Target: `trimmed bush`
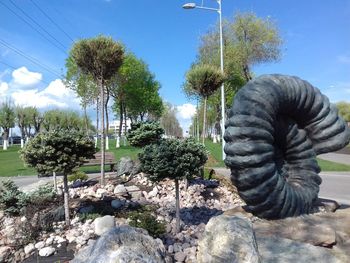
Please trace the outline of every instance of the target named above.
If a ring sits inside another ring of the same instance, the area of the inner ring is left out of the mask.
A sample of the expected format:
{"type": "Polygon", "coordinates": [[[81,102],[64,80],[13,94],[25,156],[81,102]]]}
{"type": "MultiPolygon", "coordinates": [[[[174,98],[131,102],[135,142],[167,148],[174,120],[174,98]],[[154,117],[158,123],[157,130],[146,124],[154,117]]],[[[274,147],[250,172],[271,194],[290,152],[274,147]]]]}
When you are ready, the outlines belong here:
{"type": "Polygon", "coordinates": [[[73,182],[78,180],[85,181],[89,179],[89,178],[86,174],[85,172],[81,171],[75,171],[75,172],[68,176],[68,182],[73,182]]]}
{"type": "Polygon", "coordinates": [[[0,208],[3,209],[6,214],[13,216],[19,215],[28,202],[28,198],[26,194],[20,191],[13,181],[9,180],[7,180],[2,183],[2,186],[0,190],[0,208]]]}
{"type": "Polygon", "coordinates": [[[164,133],[164,132],[163,128],[161,128],[159,123],[157,122],[138,122],[140,123],[133,124],[131,125],[131,129],[128,131],[127,138],[130,144],[131,145],[135,147],[143,147],[150,144],[158,142],[161,138],[164,133]]]}
{"type": "Polygon", "coordinates": [[[134,211],[129,213],[129,217],[128,217],[130,220],[129,225],[135,227],[142,228],[148,231],[148,232],[151,236],[156,238],[161,236],[161,235],[165,234],[166,230],[165,223],[163,222],[157,221],[156,217],[149,212],[142,212],[134,211]]]}

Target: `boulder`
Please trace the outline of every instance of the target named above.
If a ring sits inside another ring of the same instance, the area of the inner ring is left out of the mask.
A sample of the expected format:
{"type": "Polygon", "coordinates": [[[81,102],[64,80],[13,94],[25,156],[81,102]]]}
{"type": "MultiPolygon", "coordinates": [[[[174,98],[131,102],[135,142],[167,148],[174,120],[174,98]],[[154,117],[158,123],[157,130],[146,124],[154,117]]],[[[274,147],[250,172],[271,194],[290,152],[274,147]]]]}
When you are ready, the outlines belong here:
{"type": "Polygon", "coordinates": [[[124,185],[120,184],[116,186],[114,190],[114,194],[123,196],[127,196],[127,191],[124,185]]]}
{"type": "Polygon", "coordinates": [[[111,201],[111,206],[115,209],[119,209],[125,205],[125,200],[116,199],[111,201]]]}
{"type": "Polygon", "coordinates": [[[52,255],[53,253],[54,255],[55,249],[56,248],[50,247],[45,247],[39,250],[39,255],[42,257],[47,257],[52,255]]]}
{"type": "Polygon", "coordinates": [[[112,216],[109,215],[105,216],[97,218],[94,220],[94,224],[95,234],[100,236],[101,235],[111,229],[115,227],[115,218],[112,216]]]}
{"type": "Polygon", "coordinates": [[[205,231],[202,238],[198,244],[198,250],[197,259],[198,263],[224,263],[228,262],[243,263],[259,263],[260,259],[252,225],[249,221],[241,217],[221,215],[210,219],[205,228],[205,231]]]}
{"type": "Polygon", "coordinates": [[[39,250],[45,247],[45,242],[44,241],[40,241],[35,244],[35,248],[39,250]]]}
{"type": "Polygon", "coordinates": [[[167,262],[165,249],[160,240],[156,240],[148,235],[144,234],[144,231],[127,226],[121,226],[123,227],[113,228],[104,234],[95,242],[91,244],[79,252],[71,262],[74,263],[97,262],[118,262],[157,263],[167,262]]]}
{"type": "Polygon", "coordinates": [[[129,157],[122,157],[118,163],[117,166],[116,173],[117,171],[117,176],[126,175],[133,175],[137,174],[140,170],[140,165],[136,162],[135,162],[129,157]]]}
{"type": "Polygon", "coordinates": [[[133,185],[125,187],[129,194],[132,198],[133,199],[140,199],[142,197],[142,193],[139,187],[135,186],[136,185],[133,185]]]}
{"type": "Polygon", "coordinates": [[[257,241],[260,255],[263,263],[284,263],[307,262],[330,263],[339,263],[344,262],[332,254],[329,249],[315,246],[308,244],[294,241],[287,239],[274,236],[257,236],[257,241]]]}

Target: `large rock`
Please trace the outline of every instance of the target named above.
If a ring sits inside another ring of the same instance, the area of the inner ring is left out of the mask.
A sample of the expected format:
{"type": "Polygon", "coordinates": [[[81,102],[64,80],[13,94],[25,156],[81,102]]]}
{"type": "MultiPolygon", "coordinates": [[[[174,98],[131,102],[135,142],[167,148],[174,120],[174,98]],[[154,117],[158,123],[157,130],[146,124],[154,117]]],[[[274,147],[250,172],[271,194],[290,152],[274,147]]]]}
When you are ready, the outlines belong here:
{"type": "Polygon", "coordinates": [[[7,262],[7,260],[11,253],[11,247],[7,246],[0,246],[0,262],[7,262]]]}
{"type": "Polygon", "coordinates": [[[198,252],[197,257],[198,263],[226,263],[230,262],[239,263],[259,263],[260,261],[259,255],[256,242],[251,223],[246,219],[239,217],[234,217],[223,215],[211,218],[205,227],[205,231],[203,237],[198,244],[198,252]]]}
{"type": "Polygon", "coordinates": [[[117,176],[126,175],[133,175],[137,174],[140,170],[140,164],[134,161],[129,157],[122,157],[118,163],[117,166],[117,176]]]}
{"type": "Polygon", "coordinates": [[[311,245],[273,236],[260,236],[262,237],[257,237],[257,241],[260,255],[263,263],[288,263],[303,262],[332,263],[345,263],[336,257],[331,253],[329,249],[325,248],[318,247],[311,245]]]}
{"type": "Polygon", "coordinates": [[[97,262],[112,263],[124,263],[128,262],[143,263],[158,263],[167,262],[165,249],[160,240],[156,240],[145,234],[142,230],[123,225],[122,227],[114,228],[103,235],[94,243],[79,252],[71,262],[74,263],[87,263],[85,262],[93,263],[97,262]]]}
{"type": "Polygon", "coordinates": [[[51,247],[45,247],[39,250],[39,255],[42,257],[47,257],[53,255],[55,251],[55,248],[51,247]]]}
{"type": "Polygon", "coordinates": [[[95,219],[94,224],[95,234],[97,235],[101,235],[108,231],[109,230],[115,227],[115,219],[113,216],[107,215],[108,216],[100,217],[95,219]]]}

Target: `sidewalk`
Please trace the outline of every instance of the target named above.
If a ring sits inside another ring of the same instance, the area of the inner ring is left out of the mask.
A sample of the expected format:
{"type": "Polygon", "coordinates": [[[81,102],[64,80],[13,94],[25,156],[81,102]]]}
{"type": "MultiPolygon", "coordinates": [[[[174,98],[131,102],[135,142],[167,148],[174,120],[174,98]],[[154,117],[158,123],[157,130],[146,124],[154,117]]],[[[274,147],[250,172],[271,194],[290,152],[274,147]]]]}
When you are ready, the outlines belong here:
{"type": "Polygon", "coordinates": [[[331,153],[325,153],[327,154],[323,154],[316,156],[321,159],[338,163],[348,165],[350,165],[350,156],[349,154],[331,153]]]}

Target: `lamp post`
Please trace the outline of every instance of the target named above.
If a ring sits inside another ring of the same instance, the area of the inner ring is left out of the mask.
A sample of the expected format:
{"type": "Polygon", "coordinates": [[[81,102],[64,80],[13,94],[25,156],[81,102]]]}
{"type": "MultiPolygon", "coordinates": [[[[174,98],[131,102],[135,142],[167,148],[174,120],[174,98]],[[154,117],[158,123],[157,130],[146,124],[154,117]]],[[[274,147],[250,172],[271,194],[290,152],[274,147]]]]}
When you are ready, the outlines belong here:
{"type": "MultiPolygon", "coordinates": [[[[218,12],[219,16],[219,21],[220,41],[220,62],[221,72],[224,73],[223,54],[223,45],[222,14],[222,9],[221,0],[216,0],[218,4],[218,8],[212,8],[203,6],[203,0],[201,6],[198,6],[194,3],[187,3],[183,5],[184,10],[185,9],[192,9],[196,8],[201,9],[218,12]]],[[[224,139],[225,121],[225,99],[224,88],[224,84],[222,84],[221,87],[221,135],[222,149],[222,153],[223,161],[225,158],[225,154],[224,149],[225,143],[224,139]]]]}

